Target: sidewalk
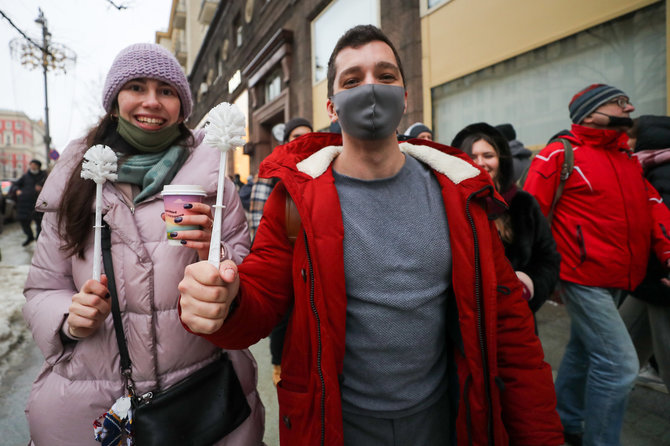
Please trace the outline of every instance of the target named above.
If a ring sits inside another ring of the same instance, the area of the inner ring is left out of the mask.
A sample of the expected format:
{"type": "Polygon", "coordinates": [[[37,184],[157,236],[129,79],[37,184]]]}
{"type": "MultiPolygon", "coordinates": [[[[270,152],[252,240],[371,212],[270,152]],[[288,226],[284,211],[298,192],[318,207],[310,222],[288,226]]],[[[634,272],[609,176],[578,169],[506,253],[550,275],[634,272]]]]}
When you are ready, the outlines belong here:
{"type": "MultiPolygon", "coordinates": [[[[20,365],[13,367],[0,381],[0,444],[8,446],[26,446],[29,437],[27,425],[23,410],[33,381],[41,369],[42,357],[29,335],[15,353],[23,357],[23,361],[18,361],[20,365]]],[[[622,434],[622,446],[670,446],[670,395],[641,387],[636,387],[631,394],[622,434]]],[[[546,360],[556,373],[569,335],[569,320],[564,308],[548,302],[537,314],[538,328],[545,351],[546,360]]],[[[271,367],[268,340],[264,339],[250,348],[258,363],[258,389],[266,409],[266,427],[264,440],[267,446],[278,446],[278,410],[276,392],[271,380],[271,367]]],[[[22,235],[17,225],[11,226],[0,237],[4,254],[3,265],[21,265],[29,263],[32,250],[21,248],[22,235]]],[[[5,285],[5,289],[0,290],[0,304],[5,293],[21,293],[19,286],[16,291],[7,289],[8,277],[0,277],[5,285]]],[[[0,276],[8,271],[8,268],[0,268],[0,276]]]]}
{"type": "MultiPolygon", "coordinates": [[[[625,418],[621,439],[622,446],[670,446],[670,395],[639,386],[636,386],[631,393],[625,418]]],[[[545,359],[552,367],[555,378],[564,349],[569,337],[569,320],[564,306],[548,302],[536,313],[539,333],[545,352],[545,359]]]]}

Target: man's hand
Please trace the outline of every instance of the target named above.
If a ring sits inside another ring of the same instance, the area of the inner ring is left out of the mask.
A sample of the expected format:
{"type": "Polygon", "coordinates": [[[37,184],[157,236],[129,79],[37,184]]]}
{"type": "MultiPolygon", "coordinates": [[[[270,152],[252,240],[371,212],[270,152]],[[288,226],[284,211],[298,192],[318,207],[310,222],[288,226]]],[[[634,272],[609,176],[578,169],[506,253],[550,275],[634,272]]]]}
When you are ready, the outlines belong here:
{"type": "Polygon", "coordinates": [[[234,262],[227,260],[220,264],[219,271],[206,261],[197,262],[186,267],[183,280],[179,284],[178,288],[181,294],[180,304],[181,308],[181,320],[192,332],[202,334],[211,334],[220,329],[229,313],[230,307],[239,290],[239,277],[237,273],[237,267],[234,262]]]}
{"type": "Polygon", "coordinates": [[[111,311],[111,306],[110,299],[107,287],[107,277],[103,274],[100,282],[90,278],[82,287],[79,293],[75,294],[72,299],[67,319],[69,334],[76,338],[84,338],[89,336],[95,332],[102,324],[111,311]]]}

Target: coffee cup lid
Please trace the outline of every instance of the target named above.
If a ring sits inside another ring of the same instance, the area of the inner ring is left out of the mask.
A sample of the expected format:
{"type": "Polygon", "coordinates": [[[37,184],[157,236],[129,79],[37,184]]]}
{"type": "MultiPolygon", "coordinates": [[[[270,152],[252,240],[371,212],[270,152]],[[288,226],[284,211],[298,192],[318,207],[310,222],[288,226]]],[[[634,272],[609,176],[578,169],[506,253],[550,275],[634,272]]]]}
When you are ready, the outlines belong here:
{"type": "Polygon", "coordinates": [[[165,185],[163,188],[162,195],[196,195],[205,196],[206,193],[203,187],[199,185],[165,185]]]}

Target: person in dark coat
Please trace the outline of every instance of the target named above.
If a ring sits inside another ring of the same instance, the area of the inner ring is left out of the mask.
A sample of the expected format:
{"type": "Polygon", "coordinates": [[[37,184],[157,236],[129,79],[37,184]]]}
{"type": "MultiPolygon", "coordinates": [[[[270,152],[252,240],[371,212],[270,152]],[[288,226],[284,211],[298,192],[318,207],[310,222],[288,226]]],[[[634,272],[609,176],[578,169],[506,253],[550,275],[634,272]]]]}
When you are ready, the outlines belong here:
{"type": "Polygon", "coordinates": [[[41,170],[41,161],[34,159],[29,162],[29,170],[15,182],[13,188],[16,194],[16,211],[17,219],[20,223],[23,230],[27,237],[21,246],[26,246],[35,240],[40,234],[41,228],[42,212],[35,212],[35,207],[38,196],[46,179],[46,173],[41,170]],[[35,221],[36,231],[34,235],[31,226],[31,221],[35,221]]]}
{"type": "Polygon", "coordinates": [[[490,174],[498,191],[509,205],[508,209],[499,206],[495,211],[498,216],[495,221],[504,246],[506,255],[524,286],[524,296],[527,300],[532,311],[536,312],[551,294],[558,280],[560,264],[560,258],[548,223],[543,215],[537,202],[531,195],[517,188],[514,176],[513,158],[507,140],[500,131],[486,123],[475,123],[467,126],[456,135],[451,145],[460,149],[472,157],[474,162],[490,174]]]}
{"type": "MultiPolygon", "coordinates": [[[[668,389],[670,389],[670,333],[670,290],[667,270],[655,256],[650,256],[646,276],[642,282],[623,303],[619,311],[634,344],[641,365],[647,364],[653,354],[656,359],[659,374],[668,389]]],[[[670,117],[645,115],[638,118],[633,128],[629,142],[644,170],[645,177],[660,194],[667,207],[670,203],[670,117]]]]}

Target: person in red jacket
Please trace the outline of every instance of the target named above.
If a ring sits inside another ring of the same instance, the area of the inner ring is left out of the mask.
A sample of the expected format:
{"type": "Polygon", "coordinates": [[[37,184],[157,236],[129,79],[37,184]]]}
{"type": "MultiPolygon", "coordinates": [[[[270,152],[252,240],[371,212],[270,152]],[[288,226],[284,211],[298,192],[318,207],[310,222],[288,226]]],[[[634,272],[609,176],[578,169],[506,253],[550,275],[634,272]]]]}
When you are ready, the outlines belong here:
{"type": "Polygon", "coordinates": [[[395,132],[407,105],[402,64],[390,40],[376,26],[360,25],[346,32],[337,43],[328,65],[328,115],[342,127],[342,134],[312,133],[278,148],[261,164],[260,176],[281,179],[268,199],[250,255],[239,266],[227,261],[217,270],[205,262],[186,269],[181,285],[181,320],[188,329],[223,347],[240,348],[266,337],[292,305],[283,351],[281,379],[277,386],[281,444],[333,446],[408,444],[420,446],[449,445],[562,445],[563,439],[549,365],[544,362],[542,347],[534,332],[532,316],[487,210],[487,198],[502,203],[487,174],[473,164],[460,150],[416,138],[399,144],[395,132]],[[285,217],[289,194],[301,216],[301,228],[294,245],[289,242],[285,217]]]}
{"type": "MultiPolygon", "coordinates": [[[[627,95],[617,88],[602,84],[594,84],[577,93],[568,105],[573,123],[570,134],[565,136],[574,148],[574,170],[565,183],[563,194],[555,207],[552,222],[552,232],[562,258],[559,288],[571,321],[571,335],[555,381],[559,412],[569,444],[600,445],[618,445],[627,399],[639,368],[637,355],[625,325],[618,313],[617,306],[628,291],[634,290],[645,276],[649,253],[652,248],[664,265],[669,266],[670,246],[667,229],[670,225],[670,214],[659,195],[644,178],[639,162],[632,156],[625,131],[632,123],[629,114],[635,110],[627,95]]],[[[530,167],[524,189],[534,195],[545,215],[549,213],[560,179],[564,148],[561,142],[550,143],[535,157],[530,167]]]]}

